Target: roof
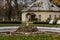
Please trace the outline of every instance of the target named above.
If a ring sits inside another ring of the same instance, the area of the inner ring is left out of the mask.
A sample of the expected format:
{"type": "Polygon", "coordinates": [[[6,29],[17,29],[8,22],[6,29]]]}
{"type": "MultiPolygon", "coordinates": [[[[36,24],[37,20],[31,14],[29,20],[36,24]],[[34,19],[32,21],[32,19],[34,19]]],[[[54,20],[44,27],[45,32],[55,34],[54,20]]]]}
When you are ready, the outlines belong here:
{"type": "Polygon", "coordinates": [[[43,1],[38,0],[34,2],[30,5],[29,6],[28,8],[24,9],[23,13],[24,12],[60,12],[60,7],[59,7],[55,4],[51,2],[50,1],[52,0],[49,1],[45,0],[47,1],[41,0],[43,1]],[[43,4],[40,3],[44,2],[43,3],[43,4]],[[40,6],[40,4],[41,4],[41,5],[40,6]],[[37,7],[36,8],[36,6],[37,6],[37,7]]]}

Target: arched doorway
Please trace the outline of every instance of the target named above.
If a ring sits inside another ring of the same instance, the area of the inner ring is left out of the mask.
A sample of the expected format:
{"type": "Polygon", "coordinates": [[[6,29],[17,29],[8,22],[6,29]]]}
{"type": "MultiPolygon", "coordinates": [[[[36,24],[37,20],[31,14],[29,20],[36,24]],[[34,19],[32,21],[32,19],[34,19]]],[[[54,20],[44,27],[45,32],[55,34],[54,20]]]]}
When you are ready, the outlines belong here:
{"type": "Polygon", "coordinates": [[[29,18],[29,21],[33,21],[37,20],[36,15],[33,13],[27,13],[26,16],[27,19],[29,14],[30,17],[29,18]]]}

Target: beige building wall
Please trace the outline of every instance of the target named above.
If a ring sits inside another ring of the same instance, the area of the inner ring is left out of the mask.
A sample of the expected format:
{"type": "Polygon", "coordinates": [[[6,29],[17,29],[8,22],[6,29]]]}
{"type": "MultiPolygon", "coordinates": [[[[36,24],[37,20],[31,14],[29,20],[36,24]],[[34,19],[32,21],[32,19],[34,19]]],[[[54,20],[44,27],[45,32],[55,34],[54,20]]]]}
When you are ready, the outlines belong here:
{"type": "MultiPolygon", "coordinates": [[[[54,19],[54,15],[56,15],[56,17],[59,17],[60,13],[60,12],[31,12],[35,14],[36,14],[36,18],[39,18],[39,15],[41,15],[41,21],[46,21],[46,19],[50,16],[48,15],[52,15],[52,19],[54,19]]],[[[26,19],[26,14],[30,12],[23,12],[22,15],[22,22],[26,22],[26,21],[27,17],[26,19]]]]}

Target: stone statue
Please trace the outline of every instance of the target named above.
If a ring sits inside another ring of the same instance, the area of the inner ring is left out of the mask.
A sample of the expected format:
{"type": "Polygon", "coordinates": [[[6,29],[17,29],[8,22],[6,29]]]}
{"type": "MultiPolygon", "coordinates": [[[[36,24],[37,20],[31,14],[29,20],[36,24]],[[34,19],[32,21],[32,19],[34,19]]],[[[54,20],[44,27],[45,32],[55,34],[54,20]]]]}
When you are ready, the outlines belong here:
{"type": "Polygon", "coordinates": [[[30,15],[28,15],[26,21],[26,26],[29,26],[29,23],[30,15]]]}

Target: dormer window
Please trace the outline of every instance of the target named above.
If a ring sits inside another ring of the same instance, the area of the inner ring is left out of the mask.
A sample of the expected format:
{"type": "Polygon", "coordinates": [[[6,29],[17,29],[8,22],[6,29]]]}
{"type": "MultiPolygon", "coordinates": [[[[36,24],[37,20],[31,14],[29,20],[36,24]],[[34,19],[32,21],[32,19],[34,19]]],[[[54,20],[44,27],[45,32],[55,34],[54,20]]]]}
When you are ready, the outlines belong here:
{"type": "Polygon", "coordinates": [[[54,7],[54,5],[51,5],[51,7],[54,7]]]}

